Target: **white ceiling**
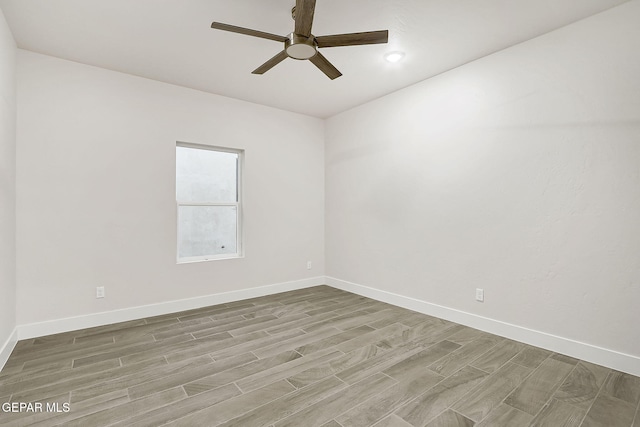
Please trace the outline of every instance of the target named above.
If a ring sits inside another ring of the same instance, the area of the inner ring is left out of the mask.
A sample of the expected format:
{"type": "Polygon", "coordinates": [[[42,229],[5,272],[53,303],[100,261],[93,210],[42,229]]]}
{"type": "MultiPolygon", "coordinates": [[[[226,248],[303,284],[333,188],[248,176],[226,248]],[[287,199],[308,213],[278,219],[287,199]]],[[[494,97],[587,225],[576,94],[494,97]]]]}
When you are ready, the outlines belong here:
{"type": "Polygon", "coordinates": [[[322,118],[327,117],[510,46],[537,36],[625,2],[619,0],[318,0],[312,32],[315,36],[389,29],[389,44],[321,49],[322,53],[344,74],[333,82],[308,61],[286,60],[262,76],[250,74],[252,70],[283,49],[282,43],[210,29],[211,21],[217,21],[287,36],[294,29],[290,13],[294,0],[0,0],[0,6],[20,48],[96,66],[322,118]],[[396,65],[385,62],[382,54],[394,50],[406,51],[405,59],[396,65]]]}

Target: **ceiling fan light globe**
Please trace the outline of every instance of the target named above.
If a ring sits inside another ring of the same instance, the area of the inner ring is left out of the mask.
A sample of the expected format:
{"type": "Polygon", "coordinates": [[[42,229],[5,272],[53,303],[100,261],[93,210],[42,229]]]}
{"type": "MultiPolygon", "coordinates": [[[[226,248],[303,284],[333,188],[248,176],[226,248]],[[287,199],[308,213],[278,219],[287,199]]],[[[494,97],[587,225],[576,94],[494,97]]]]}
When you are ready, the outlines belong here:
{"type": "Polygon", "coordinates": [[[307,37],[291,33],[285,43],[285,50],[288,56],[294,59],[303,60],[309,59],[316,56],[317,50],[314,36],[307,37]]]}
{"type": "Polygon", "coordinates": [[[305,44],[295,44],[287,47],[286,50],[288,56],[294,59],[305,60],[310,58],[316,55],[317,51],[316,51],[315,47],[305,44]]]}

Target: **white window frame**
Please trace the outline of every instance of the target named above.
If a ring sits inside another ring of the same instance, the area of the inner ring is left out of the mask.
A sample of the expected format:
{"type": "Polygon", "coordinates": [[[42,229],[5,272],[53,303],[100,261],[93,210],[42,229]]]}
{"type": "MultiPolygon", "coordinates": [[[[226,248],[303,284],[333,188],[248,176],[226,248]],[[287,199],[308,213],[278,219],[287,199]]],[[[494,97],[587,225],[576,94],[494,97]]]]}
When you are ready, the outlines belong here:
{"type": "Polygon", "coordinates": [[[178,264],[187,263],[231,259],[244,258],[244,250],[242,227],[243,220],[242,185],[242,180],[244,161],[244,150],[225,147],[191,143],[178,141],[175,148],[180,147],[230,153],[237,154],[236,183],[236,189],[237,195],[235,203],[229,202],[189,202],[181,201],[176,199],[176,260],[178,264]],[[179,257],[180,215],[180,206],[225,206],[236,207],[237,218],[236,225],[236,252],[232,254],[208,255],[188,257],[179,257]]]}

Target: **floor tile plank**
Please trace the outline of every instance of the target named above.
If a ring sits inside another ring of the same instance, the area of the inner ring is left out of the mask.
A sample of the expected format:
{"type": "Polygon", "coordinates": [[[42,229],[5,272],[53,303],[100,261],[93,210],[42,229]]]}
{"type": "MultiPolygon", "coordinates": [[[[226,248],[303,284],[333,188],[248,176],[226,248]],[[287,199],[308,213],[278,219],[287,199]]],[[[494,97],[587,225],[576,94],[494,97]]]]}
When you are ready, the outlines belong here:
{"type": "Polygon", "coordinates": [[[287,340],[283,340],[275,343],[269,346],[259,348],[252,351],[257,357],[262,358],[272,356],[286,350],[294,350],[302,355],[309,354],[333,346],[332,343],[337,343],[363,332],[371,328],[364,326],[351,332],[344,332],[332,327],[305,334],[302,336],[295,336],[287,340]],[[368,328],[363,330],[362,328],[368,328]]]}
{"type": "Polygon", "coordinates": [[[170,389],[187,384],[197,379],[222,372],[248,363],[257,359],[253,354],[246,353],[235,358],[230,358],[222,361],[203,363],[196,366],[189,364],[183,365],[183,369],[178,370],[169,374],[159,375],[156,379],[137,385],[128,388],[128,392],[131,399],[136,399],[153,394],[160,390],[170,389]]]}
{"type": "MultiPolygon", "coordinates": [[[[197,327],[193,327],[186,329],[192,334],[194,338],[198,339],[221,333],[230,333],[230,331],[234,329],[252,325],[260,324],[267,321],[276,320],[278,317],[271,315],[264,315],[259,317],[247,319],[242,316],[233,317],[219,321],[211,320],[211,323],[202,324],[197,327]],[[233,322],[226,322],[231,320],[233,322]]],[[[153,335],[157,338],[161,338],[169,336],[175,332],[172,331],[166,331],[153,335]]]]}
{"type": "Polygon", "coordinates": [[[394,414],[390,415],[374,425],[374,427],[413,427],[413,426],[394,414]]]}
{"type": "Polygon", "coordinates": [[[554,394],[553,398],[587,410],[591,406],[604,382],[607,377],[610,369],[582,361],[577,364],[573,370],[554,394]]]}
{"type": "MultiPolygon", "coordinates": [[[[406,326],[396,323],[376,330],[368,331],[362,333],[349,340],[338,345],[337,349],[345,353],[347,353],[358,348],[365,346],[373,342],[377,342],[386,338],[397,335],[408,329],[406,326]]],[[[353,329],[349,331],[355,330],[353,329]]]]}
{"type": "Polygon", "coordinates": [[[427,370],[427,367],[436,361],[441,359],[460,347],[461,345],[444,340],[437,344],[431,346],[399,362],[384,370],[383,372],[396,380],[401,381],[411,378],[427,370]]]}
{"type": "Polygon", "coordinates": [[[510,340],[504,340],[496,345],[494,349],[490,352],[472,362],[471,365],[488,373],[491,373],[497,370],[512,358],[516,356],[520,351],[524,349],[524,345],[520,343],[510,340]]]}
{"type": "Polygon", "coordinates": [[[477,423],[475,427],[512,427],[529,426],[529,425],[533,418],[531,415],[505,404],[500,404],[496,409],[489,413],[489,415],[479,423],[477,423]]]}
{"type": "Polygon", "coordinates": [[[363,403],[335,418],[344,427],[356,427],[374,424],[393,412],[395,408],[401,406],[437,384],[442,380],[441,376],[429,370],[424,370],[410,378],[387,389],[363,403]]]}
{"type": "Polygon", "coordinates": [[[260,427],[274,423],[310,406],[323,399],[347,387],[347,384],[332,376],[322,381],[318,382],[259,407],[252,410],[239,417],[230,420],[221,425],[223,427],[231,427],[235,426],[250,427],[260,427]]]}
{"type": "Polygon", "coordinates": [[[512,362],[531,368],[535,369],[546,359],[553,353],[547,350],[526,345],[524,349],[511,360],[512,362]]]}
{"type": "Polygon", "coordinates": [[[136,385],[150,381],[164,375],[168,375],[179,370],[184,369],[184,365],[192,367],[213,362],[211,358],[205,357],[198,359],[191,359],[186,363],[169,366],[164,357],[158,357],[139,364],[131,365],[125,369],[115,370],[109,379],[99,382],[93,382],[86,386],[77,388],[71,392],[71,403],[75,404],[90,399],[119,390],[125,390],[136,385]]]}
{"type": "Polygon", "coordinates": [[[404,405],[399,407],[394,413],[409,423],[416,426],[421,426],[431,420],[458,401],[467,393],[485,379],[489,374],[486,373],[470,366],[469,365],[457,372],[445,379],[439,384],[423,393],[413,400],[404,405]]]}
{"type": "Polygon", "coordinates": [[[557,388],[572,370],[573,366],[549,357],[535,371],[506,398],[505,403],[522,411],[534,416],[541,410],[544,405],[551,397],[557,388]]]}
{"type": "Polygon", "coordinates": [[[452,407],[456,411],[477,422],[481,420],[485,417],[497,406],[530,374],[532,370],[523,366],[507,362],[504,366],[489,376],[477,386],[462,397],[461,400],[452,407]]]}
{"type": "Polygon", "coordinates": [[[255,359],[254,361],[208,376],[203,376],[183,386],[189,397],[201,393],[205,391],[217,388],[230,383],[236,382],[253,375],[287,363],[303,357],[295,351],[285,351],[281,353],[264,359],[255,359]]]}
{"type": "Polygon", "coordinates": [[[192,427],[197,426],[217,426],[226,421],[244,414],[253,407],[259,407],[283,396],[296,389],[285,381],[279,381],[260,389],[244,394],[239,394],[234,397],[218,402],[211,402],[210,393],[217,393],[216,389],[187,399],[184,404],[169,412],[168,411],[151,413],[139,419],[133,419],[134,424],[124,424],[118,427],[155,427],[160,425],[192,427]]]}
{"type": "MultiPolygon", "coordinates": [[[[249,408],[260,407],[268,403],[292,392],[295,388],[290,384],[285,381],[279,381],[248,393],[242,394],[222,402],[207,406],[201,409],[187,407],[188,413],[163,425],[177,427],[216,426],[237,417],[247,412],[249,408]]],[[[156,423],[150,424],[145,421],[140,422],[122,427],[154,427],[160,425],[156,423]]],[[[190,399],[200,399],[200,395],[190,399]]]]}
{"type": "Polygon", "coordinates": [[[298,388],[301,388],[332,375],[336,374],[351,367],[362,363],[386,351],[372,344],[368,346],[355,350],[328,362],[318,365],[298,373],[287,378],[289,382],[298,388]]]}
{"type": "MultiPolygon", "coordinates": [[[[298,329],[294,329],[287,332],[283,332],[276,335],[270,335],[263,331],[258,331],[243,335],[239,337],[237,342],[223,342],[214,348],[209,348],[209,353],[213,358],[217,360],[229,357],[233,357],[238,354],[251,351],[270,346],[279,342],[288,340],[291,338],[305,336],[304,332],[298,329]],[[241,338],[247,337],[246,340],[241,338]]],[[[166,357],[170,363],[174,360],[179,360],[190,355],[170,355],[166,357]]]]}
{"type": "Polygon", "coordinates": [[[602,392],[597,398],[589,410],[581,426],[582,427],[598,427],[621,426],[630,426],[634,418],[636,407],[628,402],[608,395],[602,392]]]}
{"type": "Polygon", "coordinates": [[[365,401],[395,384],[396,382],[382,373],[378,373],[335,393],[328,397],[274,424],[277,427],[301,427],[299,426],[312,427],[319,426],[348,410],[348,409],[365,401]]]}
{"type": "Polygon", "coordinates": [[[487,352],[492,348],[497,345],[499,341],[490,337],[482,337],[472,341],[453,351],[448,355],[430,365],[429,369],[443,376],[448,376],[462,368],[469,363],[478,358],[487,352]]]}
{"type": "Polygon", "coordinates": [[[448,409],[426,425],[426,427],[473,427],[475,423],[471,420],[458,413],[448,409]]]}
{"type": "Polygon", "coordinates": [[[629,374],[623,373],[618,371],[612,370],[607,378],[603,387],[603,392],[612,397],[620,399],[635,405],[640,401],[640,377],[636,377],[629,374]]]}
{"type": "Polygon", "coordinates": [[[337,373],[336,376],[347,383],[352,384],[376,373],[384,370],[414,356],[422,351],[422,347],[416,347],[412,349],[408,349],[401,347],[384,353],[378,354],[337,373]]]}
{"type": "Polygon", "coordinates": [[[156,408],[144,408],[134,415],[117,423],[112,427],[153,427],[160,426],[205,409],[230,400],[241,395],[240,390],[233,384],[229,384],[210,390],[201,394],[196,397],[191,397],[180,400],[178,405],[169,405],[156,408]]]}
{"type": "Polygon", "coordinates": [[[568,427],[578,427],[581,423],[586,413],[586,409],[581,409],[568,403],[553,399],[538,414],[533,420],[530,427],[555,427],[559,426],[568,427]]]}
{"type": "Polygon", "coordinates": [[[242,379],[236,382],[237,386],[244,392],[251,391],[281,379],[285,379],[300,372],[334,359],[343,355],[344,353],[330,349],[328,349],[289,362],[263,371],[242,379]]]}

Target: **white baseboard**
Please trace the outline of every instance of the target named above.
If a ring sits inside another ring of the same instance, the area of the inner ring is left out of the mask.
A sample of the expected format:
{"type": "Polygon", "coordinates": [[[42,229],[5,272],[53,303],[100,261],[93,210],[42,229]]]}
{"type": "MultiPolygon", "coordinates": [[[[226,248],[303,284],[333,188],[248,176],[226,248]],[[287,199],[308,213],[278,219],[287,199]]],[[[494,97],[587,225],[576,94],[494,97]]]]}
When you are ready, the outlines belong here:
{"type": "Polygon", "coordinates": [[[263,296],[325,284],[340,289],[387,303],[447,320],[484,331],[594,363],[634,375],[640,376],[640,357],[627,354],[507,323],[397,294],[376,289],[331,277],[320,276],[306,279],[204,296],[161,303],[30,324],[18,325],[0,351],[0,370],[4,365],[18,340],[26,339],[160,315],[263,296]]]}
{"type": "Polygon", "coordinates": [[[573,357],[640,377],[640,357],[631,355],[538,331],[442,306],[416,299],[380,290],[330,277],[326,277],[326,284],[330,286],[370,298],[457,323],[531,345],[573,357]]]}
{"type": "Polygon", "coordinates": [[[3,345],[0,349],[0,372],[4,367],[4,366],[8,360],[18,340],[18,332],[16,327],[3,345]]]}
{"type": "Polygon", "coordinates": [[[301,289],[324,284],[324,276],[311,278],[227,292],[186,299],[165,302],[161,303],[116,310],[28,324],[17,326],[17,339],[21,340],[65,332],[155,316],[215,305],[294,290],[301,289]]]}

